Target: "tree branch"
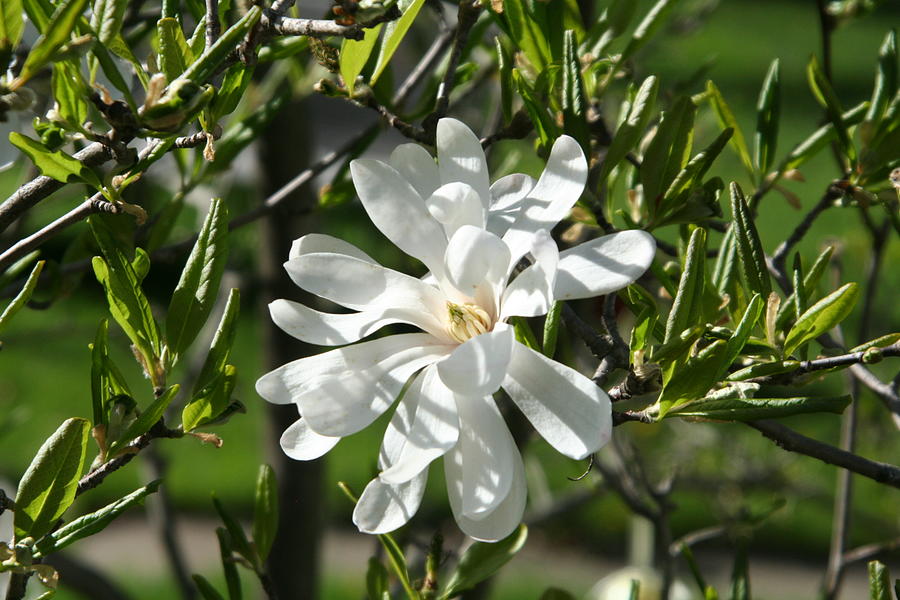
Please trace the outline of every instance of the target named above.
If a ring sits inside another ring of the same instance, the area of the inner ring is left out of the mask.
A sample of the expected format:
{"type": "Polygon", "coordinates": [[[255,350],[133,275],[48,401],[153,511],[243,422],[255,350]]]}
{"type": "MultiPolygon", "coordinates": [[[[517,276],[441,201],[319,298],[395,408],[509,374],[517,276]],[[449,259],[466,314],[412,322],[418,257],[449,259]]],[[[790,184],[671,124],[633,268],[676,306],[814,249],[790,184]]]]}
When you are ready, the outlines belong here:
{"type": "Polygon", "coordinates": [[[457,26],[450,55],[445,73],[439,85],[433,113],[426,119],[426,123],[436,125],[438,120],[446,115],[449,105],[449,97],[454,86],[457,68],[471,29],[477,20],[481,9],[481,3],[477,0],[462,0],[459,4],[457,16],[457,26]]]}

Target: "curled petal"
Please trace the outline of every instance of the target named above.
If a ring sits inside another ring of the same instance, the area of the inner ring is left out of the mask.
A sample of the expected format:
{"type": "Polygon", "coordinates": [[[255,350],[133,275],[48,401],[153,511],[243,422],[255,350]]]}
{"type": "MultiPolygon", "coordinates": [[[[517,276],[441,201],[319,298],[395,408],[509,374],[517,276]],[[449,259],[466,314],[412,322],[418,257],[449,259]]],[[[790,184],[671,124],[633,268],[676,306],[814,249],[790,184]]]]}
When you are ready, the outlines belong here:
{"type": "Polygon", "coordinates": [[[440,273],[446,244],[446,237],[440,224],[435,221],[428,212],[421,196],[394,168],[380,161],[368,159],[357,159],[350,163],[351,175],[362,204],[375,226],[402,251],[422,261],[431,272],[440,273]]]}
{"type": "Polygon", "coordinates": [[[463,182],[475,189],[481,200],[483,208],[487,210],[491,201],[489,175],[484,153],[479,140],[469,128],[459,121],[451,118],[442,118],[438,123],[436,133],[436,143],[439,172],[442,183],[463,182]]]}
{"type": "Polygon", "coordinates": [[[560,300],[578,299],[607,294],[620,289],[632,283],[646,271],[655,256],[655,239],[648,233],[641,230],[626,230],[589,241],[561,253],[555,288],[555,297],[560,300]]]}
{"type": "Polygon", "coordinates": [[[390,165],[400,173],[416,190],[422,198],[428,198],[440,185],[440,179],[437,165],[433,157],[422,147],[416,144],[409,143],[398,146],[392,153],[389,160],[390,165]]]}
{"type": "Polygon", "coordinates": [[[353,513],[353,521],[362,533],[381,534],[390,532],[406,524],[417,511],[422,499],[427,479],[427,469],[407,482],[398,484],[388,484],[376,478],[369,483],[361,495],[353,513]]]}
{"type": "Polygon", "coordinates": [[[285,454],[295,460],[307,461],[321,457],[333,448],[342,438],[323,436],[311,430],[303,419],[301,418],[288,427],[283,433],[280,439],[280,445],[285,454]]]}
{"type": "Polygon", "coordinates": [[[312,293],[349,308],[361,311],[390,308],[403,310],[412,323],[435,335],[443,335],[443,321],[437,315],[444,315],[447,302],[437,289],[417,279],[390,269],[341,254],[315,253],[302,255],[285,263],[285,269],[298,286],[312,293]]]}
{"type": "Polygon", "coordinates": [[[421,319],[408,310],[397,308],[379,308],[370,311],[346,314],[336,314],[320,312],[298,303],[280,298],[269,304],[269,309],[273,322],[286,333],[302,341],[317,345],[335,346],[355,342],[389,324],[396,323],[409,323],[414,324],[421,319]]]}
{"type": "Polygon", "coordinates": [[[535,234],[530,252],[535,259],[533,264],[528,267],[513,280],[505,290],[502,297],[500,318],[505,319],[512,316],[523,316],[528,317],[547,314],[554,300],[553,292],[559,258],[559,253],[556,245],[548,231],[540,230],[535,234]]]}
{"type": "Polygon", "coordinates": [[[353,370],[366,371],[395,355],[417,347],[426,348],[436,351],[442,349],[449,354],[451,347],[443,346],[441,341],[427,334],[419,333],[394,335],[341,348],[290,362],[262,376],[256,383],[256,392],[267,401],[277,404],[294,404],[305,393],[316,386],[323,379],[353,370]]]}
{"type": "Polygon", "coordinates": [[[468,225],[484,229],[485,220],[484,209],[477,191],[468,184],[460,182],[452,182],[441,186],[427,198],[426,205],[431,215],[444,226],[445,233],[449,239],[461,226],[468,225]]]}
{"type": "Polygon", "coordinates": [[[481,229],[470,226],[462,226],[451,239],[445,256],[445,271],[447,279],[463,296],[478,299],[481,306],[490,306],[494,304],[493,298],[498,298],[505,282],[506,269],[509,262],[509,250],[501,239],[481,229]]]}
{"type": "Polygon", "coordinates": [[[456,395],[442,383],[433,365],[426,368],[410,387],[399,404],[385,434],[381,454],[383,471],[380,475],[381,480],[391,485],[406,482],[426,469],[431,462],[444,454],[457,443],[459,432],[456,395]]]}
{"type": "Polygon", "coordinates": [[[526,204],[524,201],[535,184],[535,180],[530,176],[519,173],[515,173],[500,178],[492,184],[490,189],[492,201],[486,224],[487,230],[496,235],[502,237],[513,223],[520,210],[523,210],[526,204]]]}
{"type": "Polygon", "coordinates": [[[461,516],[473,520],[485,519],[509,495],[516,472],[515,465],[519,452],[491,396],[482,398],[474,397],[461,399],[458,405],[461,426],[459,440],[456,446],[445,455],[444,462],[448,493],[454,514],[459,522],[461,516]]]}
{"type": "Polygon", "coordinates": [[[373,264],[377,264],[377,262],[361,250],[352,244],[341,239],[331,236],[323,234],[309,234],[293,241],[289,254],[289,260],[305,254],[316,253],[325,253],[344,254],[373,264]]]}
{"type": "Polygon", "coordinates": [[[578,372],[516,342],[503,385],[504,389],[544,439],[560,452],[570,458],[582,459],[599,449],[610,439],[612,429],[611,404],[606,393],[592,381],[578,372]]]}
{"type": "Polygon", "coordinates": [[[514,342],[513,328],[504,323],[498,323],[493,330],[471,338],[453,350],[449,356],[436,365],[438,374],[446,386],[458,394],[468,396],[480,396],[492,394],[499,389],[509,362],[514,342]]]}

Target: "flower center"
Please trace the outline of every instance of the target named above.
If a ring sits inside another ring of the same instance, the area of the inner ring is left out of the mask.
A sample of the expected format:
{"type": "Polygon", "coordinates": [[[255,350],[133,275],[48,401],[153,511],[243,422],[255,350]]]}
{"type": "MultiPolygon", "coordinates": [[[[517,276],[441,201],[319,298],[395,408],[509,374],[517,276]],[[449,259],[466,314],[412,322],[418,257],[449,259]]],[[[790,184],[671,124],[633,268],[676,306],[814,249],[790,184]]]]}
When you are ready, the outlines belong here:
{"type": "Polygon", "coordinates": [[[484,309],[474,304],[457,304],[448,301],[447,305],[449,316],[449,325],[448,332],[453,339],[461,343],[471,338],[489,331],[492,325],[490,317],[484,309]]]}

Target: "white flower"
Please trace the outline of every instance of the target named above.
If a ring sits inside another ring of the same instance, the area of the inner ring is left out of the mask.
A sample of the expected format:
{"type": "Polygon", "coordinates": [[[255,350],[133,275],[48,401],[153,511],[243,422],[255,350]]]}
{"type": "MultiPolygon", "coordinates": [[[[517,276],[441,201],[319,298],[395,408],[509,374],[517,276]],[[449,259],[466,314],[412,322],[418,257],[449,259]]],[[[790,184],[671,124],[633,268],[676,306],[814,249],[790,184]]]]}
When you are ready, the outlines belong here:
{"type": "Polygon", "coordinates": [[[637,230],[602,237],[560,253],[549,233],[581,196],[588,169],[580,146],[570,136],[557,139],[540,180],[513,174],[490,184],[485,158],[477,137],[459,121],[442,118],[437,127],[437,162],[421,147],[408,143],[395,149],[388,164],[373,159],[351,162],[352,179],[365,209],[378,229],[404,252],[422,261],[430,273],[422,280],[383,267],[359,249],[334,237],[312,234],[296,240],[284,268],[301,288],[358,312],[328,315],[285,299],[269,305],[275,324],[308,344],[350,345],[390,323],[408,323],[423,331],[379,338],[288,363],[258,379],[257,393],[274,404],[296,404],[301,416],[280,438],[283,450],[297,460],[310,460],[325,454],[343,437],[363,429],[390,408],[410,380],[385,433],[379,457],[380,474],[365,489],[353,514],[354,521],[363,532],[384,533],[402,526],[415,514],[422,497],[429,464],[443,455],[450,504],[459,527],[474,539],[501,540],[520,523],[525,504],[526,488],[521,456],[492,397],[502,387],[539,433],[561,453],[579,460],[603,446],[611,435],[611,407],[607,395],[588,378],[516,341],[508,317],[545,315],[554,300],[575,299],[610,293],[631,283],[646,270],[656,249],[651,235],[637,230]],[[524,256],[532,263],[516,275],[516,266],[524,256]]]}

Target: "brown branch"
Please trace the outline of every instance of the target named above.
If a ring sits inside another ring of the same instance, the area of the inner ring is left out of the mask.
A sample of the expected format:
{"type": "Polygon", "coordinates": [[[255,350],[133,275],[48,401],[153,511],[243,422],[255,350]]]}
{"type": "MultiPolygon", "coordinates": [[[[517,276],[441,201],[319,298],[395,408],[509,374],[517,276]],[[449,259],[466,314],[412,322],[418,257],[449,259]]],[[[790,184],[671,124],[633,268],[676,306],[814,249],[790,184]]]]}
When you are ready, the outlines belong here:
{"type": "MultiPolygon", "coordinates": [[[[433,113],[426,119],[426,123],[436,126],[438,120],[446,115],[449,105],[449,97],[454,86],[457,68],[471,29],[477,20],[481,10],[481,3],[477,0],[462,0],[459,4],[457,16],[457,25],[450,56],[444,76],[439,85],[433,113]]],[[[431,129],[430,125],[425,128],[431,129]]]]}
{"type": "Polygon", "coordinates": [[[843,554],[843,563],[845,567],[860,562],[866,562],[873,559],[878,556],[895,550],[900,549],[900,537],[889,540],[861,546],[847,551],[843,554]]]}
{"type": "Polygon", "coordinates": [[[219,37],[221,32],[221,24],[219,19],[218,0],[205,0],[206,13],[205,46],[207,50],[214,44],[219,37]]]}
{"type": "Polygon", "coordinates": [[[900,489],[900,467],[891,464],[871,460],[814,439],[805,436],[777,422],[766,420],[746,422],[747,425],[759,431],[766,437],[772,440],[781,448],[817,459],[823,462],[843,468],[883,484],[900,489]]]}
{"type": "Polygon", "coordinates": [[[377,18],[362,24],[346,25],[341,25],[333,20],[325,19],[310,19],[286,17],[272,9],[265,10],[260,20],[261,27],[271,33],[292,36],[304,36],[320,38],[335,36],[355,40],[362,40],[365,34],[364,29],[373,27],[378,24],[397,19],[400,15],[394,4],[394,9],[377,18]]]}

